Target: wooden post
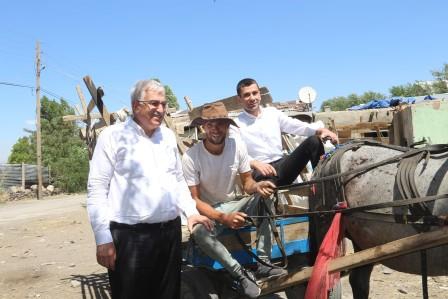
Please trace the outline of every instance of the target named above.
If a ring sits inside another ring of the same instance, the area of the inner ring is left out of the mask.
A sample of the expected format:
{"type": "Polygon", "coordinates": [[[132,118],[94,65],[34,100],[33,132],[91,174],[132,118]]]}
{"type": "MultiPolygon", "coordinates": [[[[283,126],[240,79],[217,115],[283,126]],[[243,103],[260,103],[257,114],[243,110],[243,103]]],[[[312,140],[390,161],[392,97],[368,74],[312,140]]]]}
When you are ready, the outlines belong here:
{"type": "Polygon", "coordinates": [[[171,119],[171,117],[165,114],[163,120],[167,128],[171,129],[175,134],[178,149],[181,155],[183,155],[184,154],[186,150],[186,146],[183,144],[178,135],[176,132],[176,129],[171,119]]]}
{"type": "MultiPolygon", "coordinates": [[[[194,108],[191,100],[188,96],[184,96],[184,99],[188,108],[189,111],[192,112],[194,108]]],[[[202,127],[195,127],[194,130],[194,139],[198,140],[199,139],[198,134],[198,129],[200,133],[204,133],[204,131],[202,127]]]]}
{"type": "Polygon", "coordinates": [[[41,134],[40,115],[40,111],[41,107],[40,102],[40,74],[41,70],[40,63],[40,45],[38,40],[36,43],[36,145],[37,167],[37,178],[38,180],[37,199],[41,199],[42,187],[42,177],[41,158],[42,160],[41,153],[41,134]]]}
{"type": "MultiPolygon", "coordinates": [[[[91,160],[93,155],[93,150],[94,145],[92,145],[92,142],[91,123],[93,115],[91,113],[92,108],[93,110],[94,105],[94,101],[92,98],[87,107],[86,103],[85,98],[80,86],[78,84],[76,87],[77,93],[81,103],[85,118],[84,120],[86,127],[85,134],[85,139],[88,150],[89,160],[91,160]]],[[[97,115],[100,117],[101,119],[101,115],[97,115]]]]}
{"type": "Polygon", "coordinates": [[[184,96],[184,99],[186,103],[188,110],[191,111],[193,110],[193,107],[191,99],[187,96],[184,96]]]}
{"type": "MultiPolygon", "coordinates": [[[[102,98],[104,95],[104,91],[100,88],[97,89],[94,84],[92,80],[89,76],[85,76],[83,79],[92,97],[92,99],[95,105],[96,105],[106,124],[108,127],[111,123],[111,118],[109,113],[107,109],[102,100],[102,98]]],[[[91,105],[89,102],[88,110],[90,109],[91,105]]]]}
{"type": "Polygon", "coordinates": [[[26,163],[22,162],[22,169],[21,167],[22,173],[22,177],[21,182],[22,190],[25,190],[25,164],[26,163]]]}
{"type": "MultiPolygon", "coordinates": [[[[328,266],[328,271],[331,273],[348,270],[365,265],[375,263],[395,257],[426,249],[448,244],[448,227],[444,227],[437,230],[418,234],[397,240],[361,251],[332,260],[328,266]]],[[[312,275],[313,267],[291,272],[287,275],[277,278],[274,280],[264,282],[261,286],[262,291],[261,295],[272,293],[307,281],[312,275]]]]}
{"type": "Polygon", "coordinates": [[[85,98],[83,94],[80,86],[78,85],[77,84],[76,89],[77,93],[81,103],[84,115],[85,114],[87,114],[87,108],[85,98]]]}

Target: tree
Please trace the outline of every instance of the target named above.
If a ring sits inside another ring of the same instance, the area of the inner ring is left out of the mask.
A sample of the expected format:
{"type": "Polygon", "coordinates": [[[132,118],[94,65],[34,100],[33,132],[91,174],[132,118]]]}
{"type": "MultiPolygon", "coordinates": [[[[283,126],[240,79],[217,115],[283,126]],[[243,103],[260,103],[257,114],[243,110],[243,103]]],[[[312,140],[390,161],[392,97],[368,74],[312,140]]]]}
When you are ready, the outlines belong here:
{"type": "Polygon", "coordinates": [[[324,111],[324,107],[327,106],[333,111],[342,111],[353,106],[358,105],[369,102],[369,101],[377,99],[382,99],[386,97],[382,94],[377,92],[368,91],[363,94],[359,96],[356,94],[351,94],[346,97],[342,96],[335,97],[330,99],[323,102],[321,106],[321,111],[324,111]]]}
{"type": "Polygon", "coordinates": [[[32,164],[36,163],[36,159],[35,144],[33,143],[33,139],[29,136],[25,136],[19,138],[17,142],[14,144],[10,155],[8,158],[8,163],[14,163],[19,164],[23,163],[28,164],[32,164]]]}
{"type": "Polygon", "coordinates": [[[444,64],[442,70],[436,70],[430,71],[434,79],[433,81],[428,83],[416,81],[415,83],[409,83],[405,85],[394,86],[390,88],[390,92],[392,96],[401,96],[408,97],[419,96],[423,96],[438,93],[448,93],[448,64],[444,64]]]}
{"type": "MultiPolygon", "coordinates": [[[[168,103],[168,107],[173,108],[179,109],[179,104],[177,98],[170,87],[168,85],[164,85],[166,98],[168,103]]],[[[161,83],[159,79],[157,78],[154,78],[152,79],[158,82],[161,83]]]]}
{"type": "Polygon", "coordinates": [[[179,104],[177,98],[171,89],[168,85],[165,85],[165,92],[168,104],[168,107],[179,109],[179,104]]]}
{"type": "Polygon", "coordinates": [[[438,71],[439,70],[432,71],[432,74],[436,81],[432,84],[431,88],[433,89],[434,93],[448,93],[448,64],[444,64],[443,69],[438,71]]]}
{"type": "MultiPolygon", "coordinates": [[[[428,83],[416,81],[415,83],[410,83],[403,85],[392,86],[389,90],[391,97],[406,97],[423,96],[438,93],[448,93],[448,64],[444,64],[443,69],[431,71],[434,81],[428,83]]],[[[369,91],[362,94],[364,95],[359,96],[355,94],[351,94],[346,97],[342,96],[334,97],[324,101],[321,106],[321,111],[323,111],[325,106],[329,107],[334,111],[344,110],[352,106],[366,103],[372,100],[387,98],[383,94],[369,91]]]]}
{"type": "Polygon", "coordinates": [[[411,84],[409,83],[405,85],[394,86],[389,89],[390,94],[394,97],[396,96],[405,97],[422,96],[431,94],[431,88],[428,84],[419,82],[418,82],[411,84]]]}
{"type": "MultiPolygon", "coordinates": [[[[70,114],[74,114],[74,110],[68,104],[65,100],[61,99],[59,102],[43,97],[41,101],[41,124],[42,146],[42,165],[50,167],[55,186],[66,192],[72,192],[85,191],[88,173],[88,153],[86,147],[78,136],[79,127],[72,123],[63,121],[62,116],[70,114]]],[[[11,163],[35,163],[35,131],[30,136],[19,138],[18,142],[13,146],[12,152],[8,160],[11,163]],[[25,158],[30,160],[24,160],[25,158]]]]}

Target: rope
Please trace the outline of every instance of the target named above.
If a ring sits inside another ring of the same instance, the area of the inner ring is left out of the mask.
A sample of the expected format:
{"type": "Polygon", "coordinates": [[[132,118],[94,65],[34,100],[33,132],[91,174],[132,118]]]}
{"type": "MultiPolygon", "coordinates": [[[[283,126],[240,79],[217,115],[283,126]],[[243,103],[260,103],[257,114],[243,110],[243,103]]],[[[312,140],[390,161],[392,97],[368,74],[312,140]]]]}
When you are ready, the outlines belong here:
{"type": "Polygon", "coordinates": [[[278,218],[301,217],[316,215],[332,215],[337,213],[346,214],[350,214],[355,212],[359,212],[393,207],[399,207],[418,203],[429,202],[434,201],[440,199],[448,199],[448,194],[441,194],[437,195],[416,198],[406,199],[398,201],[377,203],[373,204],[360,206],[356,207],[343,209],[338,209],[337,205],[334,209],[330,210],[318,211],[312,211],[300,213],[290,214],[263,215],[255,215],[247,216],[246,218],[248,222],[254,223],[254,219],[268,218],[272,218],[274,219],[278,218]]]}

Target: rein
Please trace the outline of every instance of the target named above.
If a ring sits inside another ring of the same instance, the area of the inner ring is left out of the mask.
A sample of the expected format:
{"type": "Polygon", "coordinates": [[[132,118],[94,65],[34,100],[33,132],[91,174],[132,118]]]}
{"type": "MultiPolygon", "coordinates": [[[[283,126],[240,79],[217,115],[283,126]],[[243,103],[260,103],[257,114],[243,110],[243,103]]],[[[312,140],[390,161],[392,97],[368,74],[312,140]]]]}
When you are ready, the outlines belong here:
{"type": "MultiPolygon", "coordinates": [[[[320,176],[324,169],[329,163],[331,159],[336,160],[336,174],[326,176],[300,183],[281,186],[277,187],[274,194],[277,202],[279,193],[283,193],[292,190],[308,187],[330,181],[334,181],[341,193],[342,197],[337,203],[333,210],[314,211],[292,214],[272,214],[266,206],[267,215],[256,215],[246,216],[246,220],[247,224],[256,226],[254,220],[259,219],[269,221],[275,239],[282,253],[284,267],[287,267],[287,260],[284,248],[283,242],[279,239],[274,220],[278,218],[300,217],[326,215],[333,215],[337,213],[348,214],[385,208],[409,206],[413,217],[412,221],[408,222],[407,215],[401,215],[405,223],[416,223],[418,219],[422,219],[424,225],[437,225],[437,226],[448,225],[448,217],[432,216],[425,203],[443,199],[448,199],[448,194],[442,194],[422,197],[417,190],[414,177],[416,167],[421,160],[425,159],[424,166],[425,168],[430,158],[438,159],[444,157],[448,150],[448,144],[434,145],[429,145],[422,148],[411,148],[384,144],[370,140],[361,140],[353,142],[341,147],[326,159],[320,162],[315,171],[316,176],[320,176]],[[402,199],[397,201],[377,203],[373,204],[341,209],[340,204],[345,201],[344,186],[353,179],[375,168],[397,162],[398,162],[397,181],[399,191],[402,199]],[[400,151],[403,153],[384,160],[341,173],[340,168],[340,160],[344,153],[350,150],[355,151],[364,145],[379,146],[400,151]]],[[[245,250],[258,261],[264,264],[244,243],[237,231],[236,233],[237,239],[245,250]]],[[[325,197],[323,192],[323,202],[325,202],[325,197]]]]}
{"type": "MultiPolygon", "coordinates": [[[[365,211],[394,207],[400,207],[413,204],[420,203],[435,201],[439,199],[448,199],[448,194],[441,194],[437,195],[416,198],[400,200],[401,201],[384,202],[350,208],[340,209],[336,206],[336,209],[331,210],[317,211],[313,211],[300,213],[290,214],[285,214],[267,215],[259,216],[255,215],[246,217],[248,222],[252,224],[254,223],[253,219],[271,218],[275,219],[278,218],[301,217],[316,215],[332,215],[337,213],[348,214],[365,211]]],[[[447,222],[447,219],[437,218],[445,222],[447,222]]],[[[432,218],[428,218],[427,217],[428,221],[432,218]]],[[[425,214],[420,216],[426,216],[425,214]]]]}
{"type": "MultiPolygon", "coordinates": [[[[274,195],[278,202],[278,194],[330,181],[335,181],[338,185],[343,186],[356,177],[381,166],[397,162],[399,162],[399,169],[397,172],[397,178],[398,186],[402,199],[397,201],[378,203],[350,208],[342,209],[335,209],[320,211],[313,211],[294,214],[289,214],[267,215],[259,216],[255,215],[247,217],[248,223],[254,223],[253,219],[272,218],[270,219],[319,215],[332,215],[336,213],[350,214],[351,213],[394,207],[411,206],[411,212],[414,219],[408,222],[416,222],[415,220],[422,217],[425,224],[435,223],[439,225],[446,224],[447,220],[436,216],[432,216],[425,203],[441,199],[448,199],[448,194],[435,195],[422,197],[418,192],[415,183],[414,175],[417,164],[423,159],[425,159],[424,168],[430,158],[436,159],[444,157],[446,155],[436,156],[441,154],[448,153],[448,144],[428,145],[422,148],[410,148],[392,145],[383,144],[372,140],[361,140],[355,141],[339,148],[335,153],[325,160],[321,161],[316,169],[317,176],[321,174],[323,168],[326,167],[331,159],[336,159],[338,171],[340,168],[339,162],[343,154],[350,150],[358,150],[362,145],[378,146],[397,150],[403,153],[384,160],[341,173],[341,172],[300,183],[281,186],[276,188],[274,195]]],[[[345,195],[344,197],[339,203],[345,201],[345,195]]],[[[404,219],[407,215],[402,215],[404,219]]],[[[407,218],[404,223],[408,223],[407,218]]],[[[344,188],[339,189],[343,192],[344,188]]]]}

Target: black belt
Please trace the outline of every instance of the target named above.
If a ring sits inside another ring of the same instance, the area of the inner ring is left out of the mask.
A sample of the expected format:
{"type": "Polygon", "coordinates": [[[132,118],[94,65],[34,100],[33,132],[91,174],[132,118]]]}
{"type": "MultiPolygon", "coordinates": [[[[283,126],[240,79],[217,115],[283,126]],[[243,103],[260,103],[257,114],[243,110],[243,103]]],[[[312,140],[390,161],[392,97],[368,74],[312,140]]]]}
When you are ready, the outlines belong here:
{"type": "Polygon", "coordinates": [[[180,218],[179,216],[174,219],[168,221],[156,223],[144,223],[130,224],[120,223],[113,221],[110,222],[110,228],[113,229],[122,229],[137,230],[158,229],[171,228],[175,227],[180,224],[180,218]]]}

